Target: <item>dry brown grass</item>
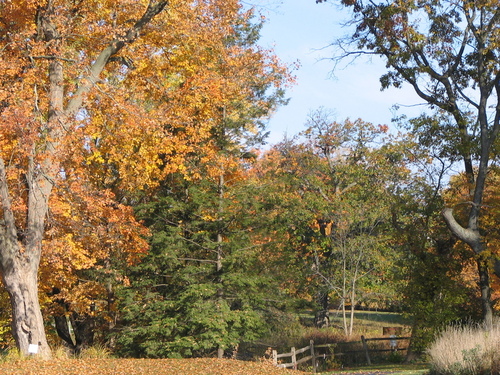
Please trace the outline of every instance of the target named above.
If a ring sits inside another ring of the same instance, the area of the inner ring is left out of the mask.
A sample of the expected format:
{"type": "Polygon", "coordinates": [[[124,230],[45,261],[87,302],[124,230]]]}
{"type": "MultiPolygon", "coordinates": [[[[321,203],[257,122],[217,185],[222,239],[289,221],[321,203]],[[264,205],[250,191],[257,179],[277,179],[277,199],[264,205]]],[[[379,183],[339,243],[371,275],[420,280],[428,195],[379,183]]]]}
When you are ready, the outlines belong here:
{"type": "Polygon", "coordinates": [[[486,330],[483,325],[475,324],[455,325],[447,328],[440,334],[428,350],[430,361],[432,374],[447,375],[470,375],[497,374],[500,369],[500,321],[496,321],[492,330],[486,330]]]}

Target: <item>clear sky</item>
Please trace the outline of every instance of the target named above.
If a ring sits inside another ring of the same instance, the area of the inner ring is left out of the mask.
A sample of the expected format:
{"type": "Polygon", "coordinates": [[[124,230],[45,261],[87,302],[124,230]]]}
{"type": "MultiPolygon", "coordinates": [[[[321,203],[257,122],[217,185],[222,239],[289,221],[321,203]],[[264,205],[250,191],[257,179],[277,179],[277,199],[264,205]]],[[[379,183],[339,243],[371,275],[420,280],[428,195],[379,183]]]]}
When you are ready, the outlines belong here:
{"type": "MultiPolygon", "coordinates": [[[[260,44],[265,47],[272,47],[283,62],[290,64],[298,60],[301,66],[295,73],[298,82],[286,95],[292,99],[288,105],[279,109],[270,121],[268,129],[271,133],[268,142],[274,144],[282,140],[284,135],[292,136],[303,130],[308,114],[313,110],[323,107],[333,110],[336,115],[335,120],[341,121],[348,117],[352,119],[361,118],[372,123],[390,125],[394,112],[392,108],[394,104],[407,105],[414,105],[421,102],[410,88],[396,89],[380,91],[379,77],[386,71],[383,62],[376,59],[369,60],[365,58],[357,60],[354,64],[343,64],[332,73],[334,66],[333,61],[326,59],[334,53],[333,48],[325,48],[338,38],[348,33],[348,29],[341,26],[348,18],[348,13],[332,3],[315,4],[315,0],[292,0],[276,2],[269,6],[269,1],[261,0],[260,4],[268,5],[259,9],[268,19],[262,31],[260,44]]],[[[412,115],[418,115],[423,107],[401,107],[399,114],[408,112],[412,115]]],[[[255,5],[260,1],[253,1],[255,5]]]]}

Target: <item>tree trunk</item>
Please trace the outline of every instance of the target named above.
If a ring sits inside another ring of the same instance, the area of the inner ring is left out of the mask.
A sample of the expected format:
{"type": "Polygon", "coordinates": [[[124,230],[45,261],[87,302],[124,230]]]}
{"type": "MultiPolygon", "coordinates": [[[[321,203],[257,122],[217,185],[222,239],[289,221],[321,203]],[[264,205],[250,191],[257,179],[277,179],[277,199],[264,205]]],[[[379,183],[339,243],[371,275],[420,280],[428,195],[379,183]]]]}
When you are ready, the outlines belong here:
{"type": "Polygon", "coordinates": [[[493,311],[491,297],[491,292],[489,276],[489,260],[484,257],[486,246],[481,235],[477,229],[465,228],[458,223],[454,217],[452,208],[445,208],[442,213],[445,220],[452,233],[470,246],[470,247],[478,257],[477,263],[479,279],[478,284],[480,291],[480,295],[483,312],[483,317],[486,327],[491,328],[493,321],[493,311]]]}
{"type": "Polygon", "coordinates": [[[31,264],[30,259],[22,256],[15,258],[9,259],[7,263],[8,267],[2,261],[2,272],[4,285],[9,294],[12,307],[12,331],[18,347],[21,353],[25,355],[36,354],[44,358],[48,358],[52,355],[46,338],[43,319],[40,308],[38,294],[38,284],[37,275],[38,267],[31,264]]]}
{"type": "MultiPolygon", "coordinates": [[[[216,241],[217,245],[216,250],[216,265],[217,283],[219,284],[219,288],[217,290],[217,294],[218,306],[221,305],[224,293],[222,286],[221,276],[223,267],[222,260],[223,262],[223,251],[222,247],[223,243],[223,236],[220,227],[217,232],[216,241]]],[[[224,194],[225,180],[222,172],[219,176],[218,190],[219,198],[219,204],[218,211],[221,218],[224,211],[223,202],[224,194]]],[[[220,343],[217,350],[217,357],[220,359],[224,357],[224,352],[225,348],[220,343]]]]}
{"type": "Polygon", "coordinates": [[[481,299],[483,312],[483,317],[486,329],[490,330],[493,326],[493,309],[491,299],[491,290],[490,286],[488,260],[481,256],[480,256],[477,262],[479,277],[479,286],[481,295],[481,299]]]}
{"type": "Polygon", "coordinates": [[[43,321],[38,298],[38,273],[45,218],[48,207],[48,197],[52,188],[52,184],[42,176],[37,182],[35,177],[35,168],[31,159],[26,177],[28,192],[28,214],[26,228],[22,231],[18,229],[12,208],[8,187],[4,161],[0,157],[0,204],[3,215],[0,227],[0,269],[4,285],[9,294],[12,307],[12,330],[17,346],[23,355],[36,354],[44,358],[49,358],[51,354],[46,338],[43,321]]]}
{"type": "Polygon", "coordinates": [[[81,350],[90,347],[94,344],[95,330],[95,318],[86,314],[80,315],[73,313],[70,319],[75,335],[75,349],[74,347],[75,354],[79,354],[81,350]]]}
{"type": "Polygon", "coordinates": [[[314,324],[317,328],[325,328],[329,327],[330,323],[329,312],[329,301],[330,301],[328,292],[318,292],[318,298],[319,310],[315,313],[314,324]]]}
{"type": "Polygon", "coordinates": [[[346,303],[346,299],[344,296],[342,299],[342,313],[344,332],[347,337],[348,335],[348,331],[347,318],[346,303]]]}
{"type": "Polygon", "coordinates": [[[123,34],[110,41],[106,47],[99,53],[88,69],[82,70],[81,78],[74,93],[66,93],[67,84],[64,74],[64,54],[60,55],[60,48],[64,41],[53,20],[59,16],[57,8],[50,2],[44,6],[40,5],[37,10],[36,19],[36,40],[47,46],[49,55],[47,95],[48,103],[48,112],[43,117],[43,125],[40,135],[32,146],[32,154],[27,157],[26,164],[28,168],[23,180],[17,181],[27,193],[27,213],[26,220],[15,217],[12,207],[4,160],[0,157],[0,269],[5,287],[10,296],[13,314],[12,321],[14,338],[21,353],[26,354],[37,349],[37,354],[44,358],[50,357],[50,349],[47,344],[38,296],[38,271],[42,248],[42,242],[49,200],[54,182],[60,172],[60,163],[63,158],[61,145],[67,133],[76,130],[73,120],[81,108],[85,98],[98,80],[102,72],[112,56],[118,54],[125,46],[134,42],[153,18],[164,10],[170,4],[168,0],[150,1],[143,15],[123,34]]]}
{"type": "Polygon", "coordinates": [[[412,327],[412,332],[411,337],[409,341],[407,353],[405,359],[405,363],[411,363],[415,361],[420,358],[423,354],[419,348],[422,339],[420,336],[421,328],[421,324],[418,318],[414,321],[412,327]]]}
{"type": "Polygon", "coordinates": [[[73,354],[79,354],[81,350],[92,346],[94,342],[94,338],[95,318],[86,314],[82,315],[73,312],[69,318],[65,315],[54,316],[55,327],[59,337],[68,345],[73,354]],[[72,337],[70,330],[74,333],[72,337]]]}
{"type": "Polygon", "coordinates": [[[351,337],[353,333],[354,319],[356,302],[356,289],[355,291],[356,283],[356,277],[357,276],[353,277],[351,288],[352,288],[351,292],[350,301],[351,299],[350,317],[349,328],[348,337],[351,337]]]}
{"type": "Polygon", "coordinates": [[[65,315],[55,315],[54,320],[56,331],[58,335],[66,344],[73,352],[75,348],[75,344],[70,332],[70,328],[68,322],[68,317],[65,315]]]}

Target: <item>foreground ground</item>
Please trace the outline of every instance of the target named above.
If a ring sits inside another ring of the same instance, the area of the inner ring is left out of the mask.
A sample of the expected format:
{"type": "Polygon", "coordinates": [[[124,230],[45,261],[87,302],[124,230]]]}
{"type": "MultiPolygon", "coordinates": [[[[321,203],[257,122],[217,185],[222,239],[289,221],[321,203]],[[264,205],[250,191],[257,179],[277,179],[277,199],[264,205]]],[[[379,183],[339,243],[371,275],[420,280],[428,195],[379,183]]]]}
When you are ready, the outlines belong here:
{"type": "Polygon", "coordinates": [[[16,361],[0,364],[0,374],[17,375],[298,375],[306,373],[278,368],[269,363],[249,362],[200,358],[201,359],[164,359],[160,360],[138,359],[101,359],[79,360],[75,359],[46,361],[30,360],[16,361]]]}
{"type": "MultiPolygon", "coordinates": [[[[46,361],[36,360],[22,360],[0,363],[0,374],[11,375],[305,375],[309,373],[278,368],[267,362],[248,362],[232,360],[222,360],[206,358],[198,359],[163,359],[159,360],[145,359],[70,359],[46,361]]],[[[425,365],[387,365],[383,366],[373,366],[347,370],[321,373],[325,375],[423,375],[428,371],[425,365]]]]}

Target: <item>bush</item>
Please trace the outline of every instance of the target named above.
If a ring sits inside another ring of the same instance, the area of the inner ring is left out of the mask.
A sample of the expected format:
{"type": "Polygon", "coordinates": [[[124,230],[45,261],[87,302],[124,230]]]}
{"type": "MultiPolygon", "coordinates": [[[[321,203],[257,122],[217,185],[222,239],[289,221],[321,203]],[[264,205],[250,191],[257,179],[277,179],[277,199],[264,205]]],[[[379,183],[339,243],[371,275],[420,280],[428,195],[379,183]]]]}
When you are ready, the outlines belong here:
{"type": "Polygon", "coordinates": [[[77,357],[81,359],[109,359],[113,357],[111,350],[109,348],[102,344],[93,344],[95,345],[89,347],[83,348],[77,357]]]}
{"type": "Polygon", "coordinates": [[[30,357],[25,356],[16,348],[11,348],[2,352],[0,356],[0,363],[4,363],[20,361],[28,358],[30,357]]]}
{"type": "MultiPolygon", "coordinates": [[[[305,334],[305,328],[301,325],[299,320],[296,315],[276,309],[271,309],[265,313],[269,331],[263,340],[267,345],[277,349],[286,351],[288,349],[292,346],[299,346],[302,341],[305,334]]],[[[304,346],[309,344],[308,340],[304,346]]]]}
{"type": "Polygon", "coordinates": [[[315,344],[328,344],[346,342],[348,341],[348,339],[343,332],[330,328],[306,328],[300,341],[299,345],[304,346],[309,345],[310,340],[313,340],[315,344]]]}
{"type": "Polygon", "coordinates": [[[429,356],[431,367],[431,374],[436,375],[474,375],[499,374],[500,368],[500,321],[496,321],[492,330],[486,330],[484,326],[479,324],[472,324],[456,325],[450,326],[443,331],[430,346],[427,352],[429,356]]]}

